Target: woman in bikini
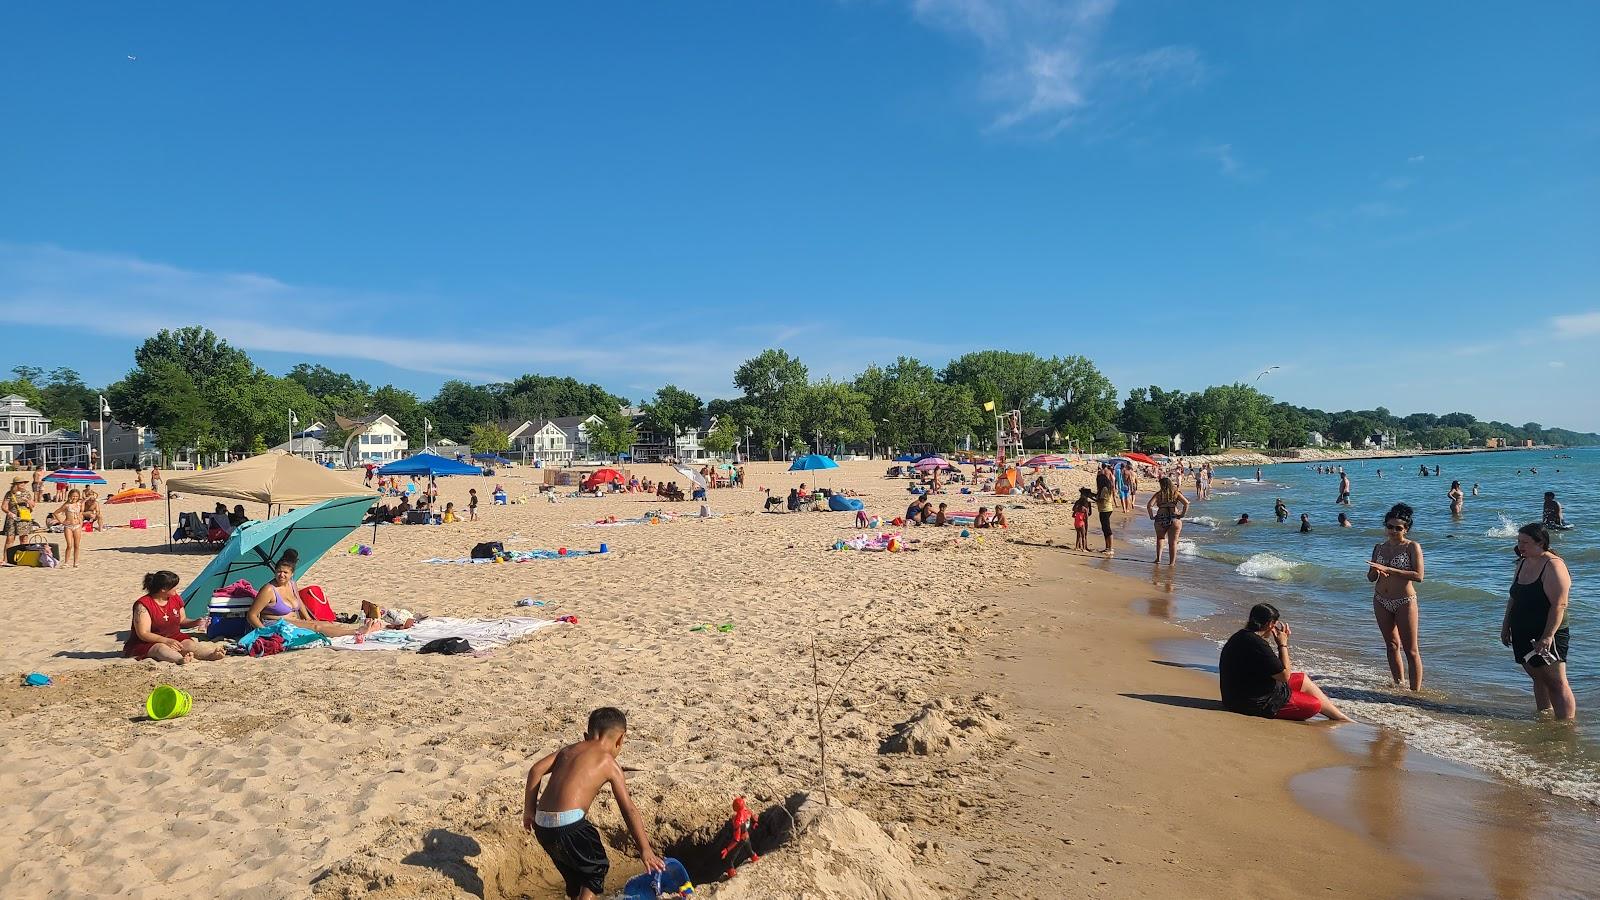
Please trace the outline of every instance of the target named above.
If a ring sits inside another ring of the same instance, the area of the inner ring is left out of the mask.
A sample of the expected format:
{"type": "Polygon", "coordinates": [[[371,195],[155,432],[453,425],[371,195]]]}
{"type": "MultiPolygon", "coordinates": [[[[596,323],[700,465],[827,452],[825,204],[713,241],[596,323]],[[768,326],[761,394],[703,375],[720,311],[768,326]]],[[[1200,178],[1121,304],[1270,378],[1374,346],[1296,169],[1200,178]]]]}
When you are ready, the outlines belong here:
{"type": "Polygon", "coordinates": [[[1451,515],[1455,518],[1461,518],[1463,507],[1464,495],[1459,480],[1455,480],[1446,494],[1450,501],[1450,509],[1451,515]]]}
{"type": "Polygon", "coordinates": [[[1174,565],[1176,548],[1182,528],[1182,517],[1188,512],[1189,502],[1175,486],[1169,477],[1161,477],[1158,482],[1158,490],[1147,502],[1147,513],[1153,521],[1156,535],[1156,565],[1160,563],[1162,541],[1166,540],[1169,565],[1174,565]]]}
{"type": "Polygon", "coordinates": [[[1400,685],[1409,669],[1409,686],[1414,692],[1421,689],[1423,671],[1417,637],[1419,613],[1414,584],[1424,581],[1423,551],[1419,544],[1407,538],[1413,522],[1413,509],[1404,503],[1393,506],[1385,516],[1386,541],[1375,546],[1368,566],[1367,579],[1374,584],[1373,608],[1379,628],[1385,639],[1388,661],[1394,683],[1400,685]],[[1402,665],[1402,648],[1406,665],[1402,665]]]}
{"type": "Polygon", "coordinates": [[[66,500],[55,512],[55,517],[63,526],[64,553],[62,563],[70,562],[72,567],[78,567],[85,514],[84,505],[80,489],[71,489],[66,500]]]}
{"type": "Polygon", "coordinates": [[[328,637],[334,637],[364,634],[383,628],[382,620],[372,619],[359,626],[333,622],[318,621],[304,610],[294,578],[295,561],[288,559],[280,559],[274,569],[274,578],[262,587],[245,617],[252,628],[262,628],[281,620],[294,626],[314,631],[328,637]]]}

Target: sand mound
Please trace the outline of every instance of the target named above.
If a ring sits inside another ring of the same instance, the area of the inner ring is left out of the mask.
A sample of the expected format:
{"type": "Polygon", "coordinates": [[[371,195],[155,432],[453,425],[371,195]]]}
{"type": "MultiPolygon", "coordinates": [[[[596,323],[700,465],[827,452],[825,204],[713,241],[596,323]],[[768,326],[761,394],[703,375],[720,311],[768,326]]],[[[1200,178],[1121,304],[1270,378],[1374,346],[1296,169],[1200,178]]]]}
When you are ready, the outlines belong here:
{"type": "Polygon", "coordinates": [[[741,868],[735,879],[717,885],[707,894],[722,900],[747,900],[800,897],[810,900],[920,900],[933,894],[920,876],[920,867],[911,850],[889,836],[879,824],[861,812],[845,807],[825,807],[809,800],[796,813],[799,835],[778,853],[741,868]]]}
{"type": "MultiPolygon", "coordinates": [[[[965,712],[949,700],[941,698],[926,704],[908,720],[897,725],[880,746],[881,753],[910,753],[916,755],[938,755],[958,751],[971,751],[972,744],[981,742],[998,734],[1003,729],[996,717],[981,711],[965,712]]],[[[980,704],[985,698],[978,698],[980,704]]]]}

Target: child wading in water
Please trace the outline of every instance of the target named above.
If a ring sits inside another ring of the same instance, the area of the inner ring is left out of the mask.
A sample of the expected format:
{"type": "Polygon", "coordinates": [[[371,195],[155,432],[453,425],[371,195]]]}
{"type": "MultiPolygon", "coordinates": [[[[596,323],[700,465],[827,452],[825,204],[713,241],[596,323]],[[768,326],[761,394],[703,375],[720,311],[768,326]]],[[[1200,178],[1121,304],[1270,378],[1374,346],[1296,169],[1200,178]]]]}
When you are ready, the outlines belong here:
{"type": "Polygon", "coordinates": [[[531,768],[526,783],[523,828],[532,831],[565,880],[567,896],[587,900],[602,896],[610,862],[596,827],[585,816],[601,786],[610,783],[618,807],[648,871],[661,872],[665,867],[651,847],[626,786],[625,777],[616,760],[628,731],[623,711],[606,706],[590,713],[584,740],[539,759],[531,768]],[[540,783],[547,774],[550,781],[541,799],[540,783]]]}

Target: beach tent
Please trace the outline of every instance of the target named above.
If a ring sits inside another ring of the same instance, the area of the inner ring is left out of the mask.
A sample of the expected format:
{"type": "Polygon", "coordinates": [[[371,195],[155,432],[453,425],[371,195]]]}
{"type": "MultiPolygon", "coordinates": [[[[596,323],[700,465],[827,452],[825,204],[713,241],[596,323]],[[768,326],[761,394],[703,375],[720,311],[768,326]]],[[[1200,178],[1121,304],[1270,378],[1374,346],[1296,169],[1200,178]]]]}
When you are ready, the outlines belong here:
{"type": "Polygon", "coordinates": [[[479,453],[472,456],[474,460],[487,461],[502,465],[512,465],[513,461],[496,453],[479,453]]]}
{"type": "Polygon", "coordinates": [[[788,471],[805,471],[837,468],[838,464],[830,457],[819,454],[809,454],[795,458],[788,471]]]}
{"type": "Polygon", "coordinates": [[[922,458],[922,455],[905,453],[894,458],[894,462],[900,462],[904,463],[909,462],[915,462],[922,458]]]}
{"type": "Polygon", "coordinates": [[[258,586],[272,579],[272,566],[287,550],[294,549],[299,556],[294,575],[299,578],[331,548],[340,543],[360,524],[377,495],[369,493],[326,500],[311,506],[303,507],[269,520],[246,522],[235,529],[221,550],[182,592],[186,617],[198,618],[207,614],[212,596],[216,591],[241,579],[258,586]]]}
{"type": "Polygon", "coordinates": [[[172,524],[171,497],[172,492],[187,492],[220,498],[267,504],[269,516],[273,505],[308,505],[331,499],[363,494],[363,489],[320,465],[300,457],[282,453],[267,453],[211,469],[168,478],[165,483],[168,493],[168,541],[170,545],[172,524]]]}
{"type": "Polygon", "coordinates": [[[168,478],[165,483],[169,492],[186,492],[221,498],[275,505],[284,504],[299,506],[364,493],[358,485],[331,472],[322,466],[297,456],[280,453],[268,453],[207,470],[168,478]]]}
{"type": "Polygon", "coordinates": [[[466,475],[481,475],[482,471],[479,467],[455,460],[424,452],[384,465],[376,471],[380,475],[414,475],[437,476],[466,475]]]}
{"type": "Polygon", "coordinates": [[[622,473],[610,467],[597,470],[584,479],[581,485],[584,490],[593,490],[597,485],[617,483],[625,483],[626,480],[622,473]]]}

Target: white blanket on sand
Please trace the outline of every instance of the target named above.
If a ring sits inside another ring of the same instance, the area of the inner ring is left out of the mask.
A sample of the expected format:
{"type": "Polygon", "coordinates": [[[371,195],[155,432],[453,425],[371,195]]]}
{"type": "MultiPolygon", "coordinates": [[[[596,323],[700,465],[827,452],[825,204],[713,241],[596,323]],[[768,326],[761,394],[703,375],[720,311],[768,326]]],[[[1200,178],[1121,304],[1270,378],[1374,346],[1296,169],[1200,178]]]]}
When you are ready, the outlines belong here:
{"type": "Polygon", "coordinates": [[[386,650],[416,650],[434,639],[457,637],[466,638],[476,652],[496,649],[516,639],[544,627],[555,624],[554,620],[527,617],[511,617],[489,620],[480,620],[440,617],[431,617],[406,630],[390,629],[369,634],[359,644],[354,636],[332,638],[332,647],[337,650],[375,651],[386,650]]]}

